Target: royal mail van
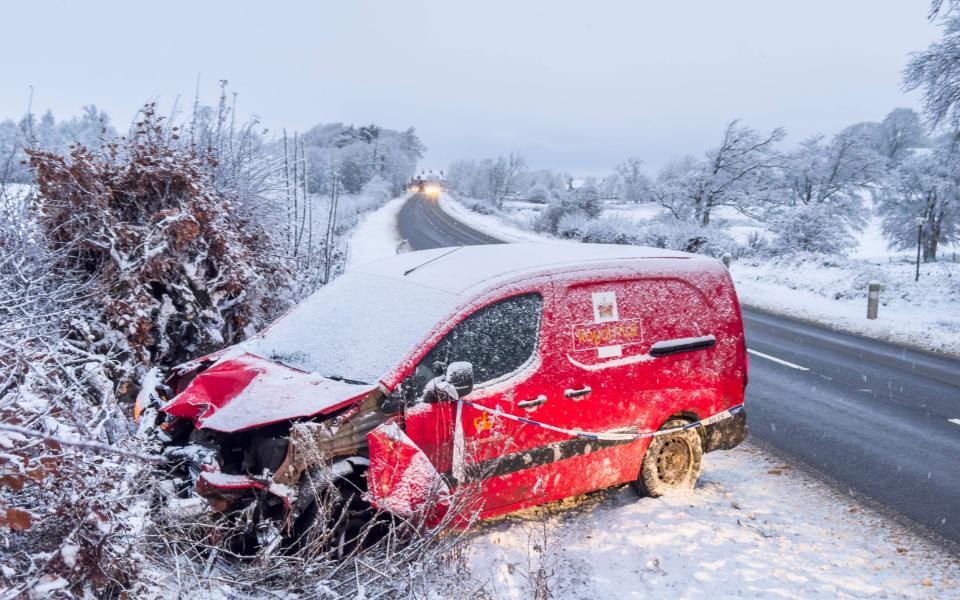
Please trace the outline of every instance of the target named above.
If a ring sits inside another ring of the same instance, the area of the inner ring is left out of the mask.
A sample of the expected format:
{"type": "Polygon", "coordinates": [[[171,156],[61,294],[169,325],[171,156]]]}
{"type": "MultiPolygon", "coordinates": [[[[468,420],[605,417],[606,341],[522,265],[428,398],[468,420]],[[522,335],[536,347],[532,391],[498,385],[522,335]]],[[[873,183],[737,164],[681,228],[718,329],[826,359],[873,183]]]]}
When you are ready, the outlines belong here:
{"type": "Polygon", "coordinates": [[[141,419],[158,419],[165,454],[179,474],[181,493],[199,493],[225,512],[260,503],[257,513],[296,522],[310,513],[300,482],[315,469],[328,469],[377,507],[404,515],[419,509],[431,494],[453,494],[468,484],[477,490],[474,510],[483,518],[594,490],[631,482],[643,494],[657,496],[695,485],[704,452],[737,446],[746,436],[745,394],[747,363],[742,320],[732,280],[723,265],[712,258],[660,249],[615,245],[544,243],[456,247],[401,254],[348,272],[303,302],[258,336],[242,344],[178,367],[167,381],[159,413],[140,405],[141,419]]]}

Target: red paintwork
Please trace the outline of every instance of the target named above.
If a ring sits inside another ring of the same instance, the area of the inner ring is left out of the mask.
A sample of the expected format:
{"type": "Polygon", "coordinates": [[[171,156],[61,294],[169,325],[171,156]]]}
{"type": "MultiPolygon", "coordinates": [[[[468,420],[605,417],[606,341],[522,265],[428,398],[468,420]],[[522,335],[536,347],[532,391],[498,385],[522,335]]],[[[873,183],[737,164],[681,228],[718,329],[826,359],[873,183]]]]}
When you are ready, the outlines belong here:
{"type": "MultiPolygon", "coordinates": [[[[294,418],[325,414],[351,404],[359,397],[366,396],[372,388],[360,386],[350,390],[324,393],[318,390],[318,377],[248,353],[243,353],[235,357],[223,359],[199,374],[172,400],[161,409],[169,415],[192,419],[198,429],[206,426],[225,431],[239,431],[262,426],[294,418]],[[229,427],[205,422],[232,403],[240,403],[230,408],[240,408],[238,416],[231,420],[229,427]],[[255,397],[250,394],[242,395],[259,378],[271,382],[267,392],[255,397]],[[280,402],[287,397],[296,398],[293,404],[280,402]]],[[[334,384],[342,387],[346,384],[334,384]]]]}
{"type": "MultiPolygon", "coordinates": [[[[440,498],[448,491],[439,474],[424,454],[392,420],[368,434],[370,465],[367,475],[368,489],[375,490],[372,495],[374,507],[408,517],[422,509],[428,498],[440,498]]],[[[430,508],[431,518],[440,519],[446,508],[442,501],[430,508]]]]}
{"type": "MultiPolygon", "coordinates": [[[[640,273],[634,268],[571,270],[504,286],[481,297],[431,336],[431,341],[407,361],[404,377],[429,348],[458,322],[483,306],[519,293],[538,292],[544,297],[544,312],[538,353],[532,364],[499,385],[477,387],[468,397],[472,402],[564,428],[598,431],[629,427],[644,431],[658,430],[669,417],[680,414],[700,419],[743,402],[747,367],[742,320],[732,281],[720,262],[699,260],[658,261],[640,273]],[[654,358],[645,357],[654,342],[714,334],[717,346],[709,349],[654,358]],[[620,319],[614,323],[594,324],[592,292],[616,291],[620,319]],[[601,360],[589,340],[612,340],[622,345],[622,356],[601,360]],[[517,407],[518,402],[546,395],[547,402],[530,410],[517,407]],[[566,399],[564,391],[591,388],[589,395],[566,399]],[[618,323],[627,327],[606,329],[618,323]]],[[[491,517],[521,508],[635,480],[649,440],[639,441],[595,451],[586,448],[583,455],[485,480],[482,485],[482,518],[491,517]]],[[[500,418],[464,405],[462,420],[468,448],[468,462],[477,462],[571,439],[566,435],[500,418]]],[[[408,437],[424,451],[440,472],[450,471],[455,406],[449,403],[414,407],[406,413],[405,426],[408,437]]]]}
{"type": "Polygon", "coordinates": [[[200,374],[180,393],[162,408],[164,412],[176,417],[190,418],[196,421],[208,416],[237,396],[256,376],[263,372],[265,367],[257,365],[257,361],[245,359],[249,354],[216,364],[200,374]]]}

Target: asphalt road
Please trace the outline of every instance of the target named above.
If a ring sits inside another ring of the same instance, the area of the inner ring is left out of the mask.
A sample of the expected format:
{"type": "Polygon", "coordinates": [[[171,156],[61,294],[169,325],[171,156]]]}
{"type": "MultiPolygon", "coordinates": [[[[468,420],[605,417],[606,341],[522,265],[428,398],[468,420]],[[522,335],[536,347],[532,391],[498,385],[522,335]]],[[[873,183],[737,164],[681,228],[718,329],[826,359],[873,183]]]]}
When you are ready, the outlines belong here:
{"type": "MultiPolygon", "coordinates": [[[[960,544],[960,361],[831,330],[822,326],[743,308],[750,359],[750,381],[747,394],[748,421],[752,438],[825,476],[845,492],[866,496],[876,503],[952,541],[960,544]]],[[[500,242],[463,224],[441,210],[435,199],[419,194],[412,196],[401,211],[398,224],[402,236],[416,249],[500,242]]]]}
{"type": "Polygon", "coordinates": [[[411,247],[416,250],[453,246],[503,243],[497,239],[475,230],[455,219],[439,208],[438,199],[421,193],[413,195],[401,209],[398,219],[398,227],[402,238],[408,241],[411,247]]]}

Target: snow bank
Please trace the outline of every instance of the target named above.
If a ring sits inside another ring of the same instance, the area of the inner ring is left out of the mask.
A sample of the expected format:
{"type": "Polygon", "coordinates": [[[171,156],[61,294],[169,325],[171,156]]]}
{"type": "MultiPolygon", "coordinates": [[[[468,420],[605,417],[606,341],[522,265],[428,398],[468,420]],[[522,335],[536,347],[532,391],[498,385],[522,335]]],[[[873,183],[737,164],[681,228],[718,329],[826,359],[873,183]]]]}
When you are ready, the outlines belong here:
{"type": "Polygon", "coordinates": [[[470,209],[451,195],[445,193],[440,195],[439,206],[452,217],[485,234],[500,240],[513,243],[528,242],[555,241],[555,238],[523,229],[502,216],[495,214],[481,214],[470,209]]]}
{"type": "Polygon", "coordinates": [[[960,566],[949,553],[875,512],[776,461],[748,444],[733,451],[708,454],[704,459],[704,474],[694,492],[676,497],[639,499],[628,486],[588,497],[572,508],[569,501],[531,510],[489,524],[477,533],[468,559],[474,577],[486,579],[494,597],[523,598],[531,596],[529,579],[540,566],[549,567],[552,597],[643,598],[834,598],[838,597],[959,598],[960,566]]]}
{"type": "Polygon", "coordinates": [[[398,215],[409,194],[392,199],[382,207],[366,215],[355,228],[350,238],[348,246],[347,269],[396,254],[399,246],[402,241],[397,226],[398,215]]]}

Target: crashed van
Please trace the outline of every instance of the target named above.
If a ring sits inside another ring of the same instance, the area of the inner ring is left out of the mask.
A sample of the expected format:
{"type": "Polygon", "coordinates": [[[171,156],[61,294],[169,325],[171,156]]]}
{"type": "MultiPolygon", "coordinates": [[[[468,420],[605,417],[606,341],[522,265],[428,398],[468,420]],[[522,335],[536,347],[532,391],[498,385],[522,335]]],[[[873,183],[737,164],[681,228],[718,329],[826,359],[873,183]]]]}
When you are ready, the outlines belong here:
{"type": "Polygon", "coordinates": [[[617,245],[545,243],[457,247],[413,252],[374,262],[340,276],[248,342],[176,367],[161,389],[157,406],[137,406],[141,419],[155,419],[166,457],[177,469],[180,494],[200,494],[218,511],[242,510],[293,525],[313,517],[303,481],[321,468],[356,491],[349,501],[406,516],[431,501],[442,511],[444,500],[469,484],[474,490],[473,515],[484,518],[628,482],[652,497],[693,486],[699,475],[702,453],[737,446],[746,436],[747,356],[740,310],[731,278],[722,264],[712,258],[660,249],[617,245]]]}

